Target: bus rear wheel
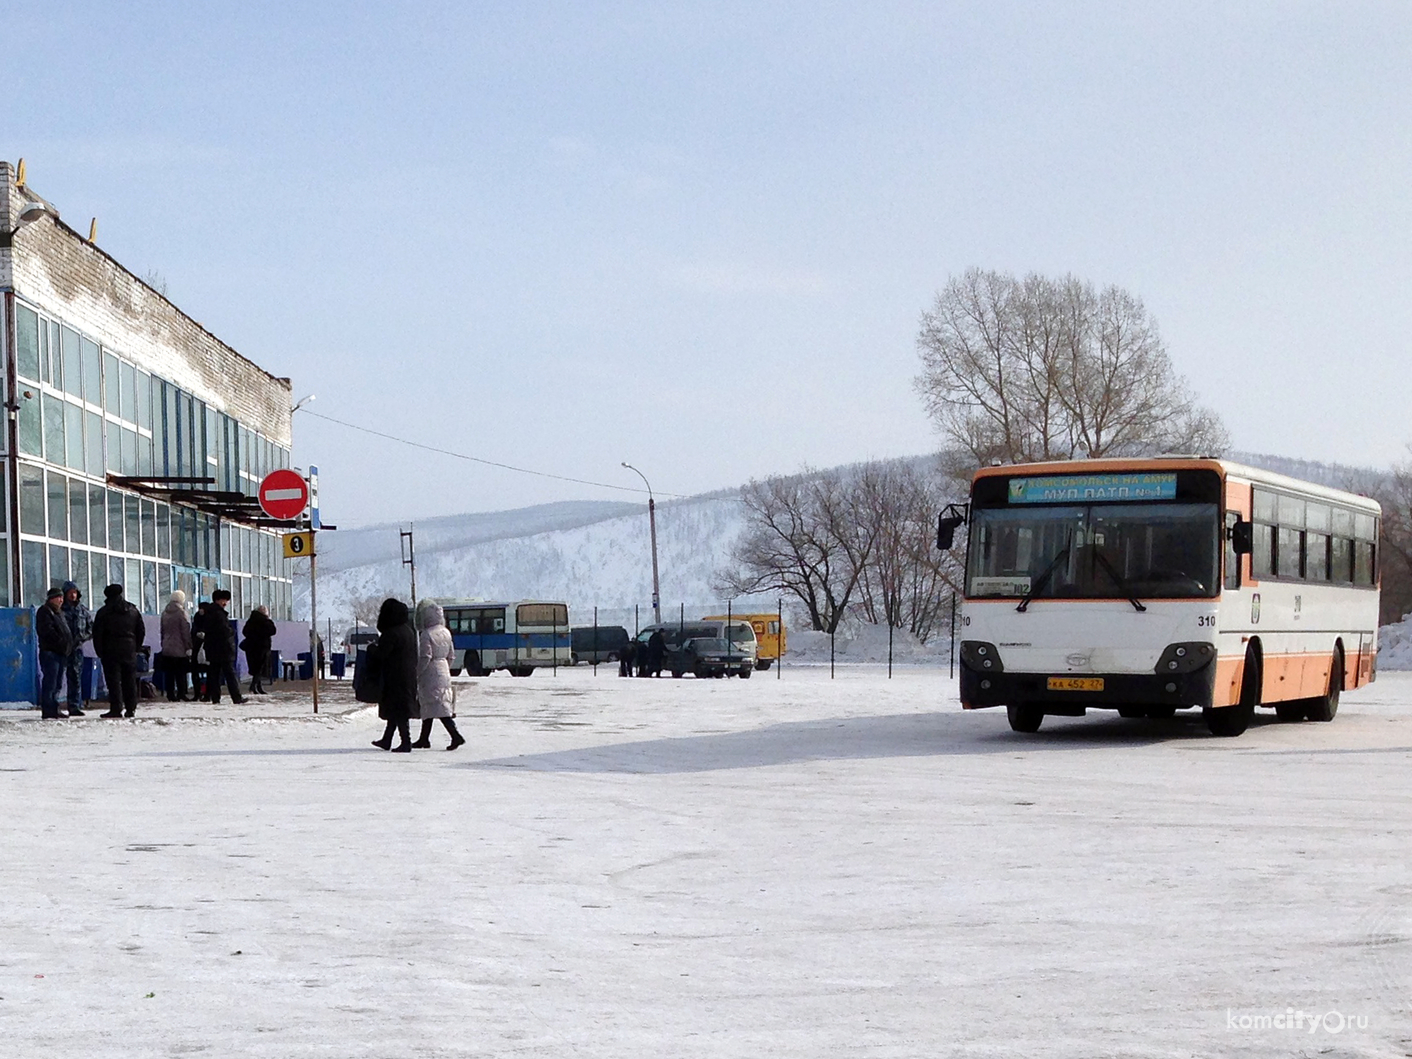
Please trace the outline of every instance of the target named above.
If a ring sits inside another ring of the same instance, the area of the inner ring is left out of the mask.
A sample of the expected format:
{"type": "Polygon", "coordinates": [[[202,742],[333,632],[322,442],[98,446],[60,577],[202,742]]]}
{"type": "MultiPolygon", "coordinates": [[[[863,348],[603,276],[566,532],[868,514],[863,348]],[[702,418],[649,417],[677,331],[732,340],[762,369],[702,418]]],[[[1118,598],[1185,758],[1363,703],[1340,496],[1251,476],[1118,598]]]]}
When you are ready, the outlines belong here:
{"type": "Polygon", "coordinates": [[[1328,722],[1333,720],[1337,712],[1343,681],[1343,668],[1341,656],[1335,651],[1331,664],[1328,690],[1324,696],[1310,700],[1307,705],[1307,716],[1310,721],[1328,722]]]}
{"type": "Polygon", "coordinates": [[[1041,727],[1044,717],[1043,708],[1030,704],[1014,704],[1006,706],[1007,716],[1010,726],[1014,731],[1028,734],[1037,732],[1041,727]]]}

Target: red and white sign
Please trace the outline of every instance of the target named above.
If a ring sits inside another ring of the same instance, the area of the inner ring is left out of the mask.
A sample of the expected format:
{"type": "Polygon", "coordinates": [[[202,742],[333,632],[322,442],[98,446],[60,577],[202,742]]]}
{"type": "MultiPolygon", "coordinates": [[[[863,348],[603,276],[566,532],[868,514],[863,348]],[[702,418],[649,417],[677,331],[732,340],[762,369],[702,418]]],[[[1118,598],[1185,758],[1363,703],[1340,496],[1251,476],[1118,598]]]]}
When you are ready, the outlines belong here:
{"type": "Polygon", "coordinates": [[[261,507],[267,515],[274,519],[287,520],[297,519],[304,511],[309,501],[308,485],[303,477],[292,469],[278,469],[269,473],[261,482],[258,493],[258,499],[261,507]]]}

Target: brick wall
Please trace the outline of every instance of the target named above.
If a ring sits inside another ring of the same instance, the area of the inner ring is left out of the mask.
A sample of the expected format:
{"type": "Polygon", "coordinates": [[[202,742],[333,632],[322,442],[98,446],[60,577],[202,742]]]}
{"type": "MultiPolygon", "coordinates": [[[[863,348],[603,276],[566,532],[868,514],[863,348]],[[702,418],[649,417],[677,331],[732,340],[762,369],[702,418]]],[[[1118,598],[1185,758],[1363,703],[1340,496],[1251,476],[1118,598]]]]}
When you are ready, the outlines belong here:
{"type": "MultiPolygon", "coordinates": [[[[100,249],[61,221],[45,217],[16,233],[11,249],[0,248],[0,288],[9,287],[22,299],[61,319],[120,356],[169,381],[281,445],[291,445],[291,383],[264,370],[235,351],[100,249]]],[[[0,161],[4,193],[0,195],[0,221],[8,231],[23,200],[15,188],[13,166],[0,161]]]]}

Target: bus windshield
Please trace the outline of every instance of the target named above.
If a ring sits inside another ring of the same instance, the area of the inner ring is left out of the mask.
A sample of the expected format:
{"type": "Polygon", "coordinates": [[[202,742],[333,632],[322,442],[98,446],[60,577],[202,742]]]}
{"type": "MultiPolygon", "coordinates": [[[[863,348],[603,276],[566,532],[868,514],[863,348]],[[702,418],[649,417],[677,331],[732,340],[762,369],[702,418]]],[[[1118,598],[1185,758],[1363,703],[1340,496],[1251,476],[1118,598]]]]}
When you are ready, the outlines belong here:
{"type": "Polygon", "coordinates": [[[967,597],[1024,597],[1033,593],[1034,599],[1155,598],[1201,598],[1214,596],[1219,588],[1218,565],[1219,519],[1215,503],[1138,503],[973,509],[966,587],[967,597]]]}

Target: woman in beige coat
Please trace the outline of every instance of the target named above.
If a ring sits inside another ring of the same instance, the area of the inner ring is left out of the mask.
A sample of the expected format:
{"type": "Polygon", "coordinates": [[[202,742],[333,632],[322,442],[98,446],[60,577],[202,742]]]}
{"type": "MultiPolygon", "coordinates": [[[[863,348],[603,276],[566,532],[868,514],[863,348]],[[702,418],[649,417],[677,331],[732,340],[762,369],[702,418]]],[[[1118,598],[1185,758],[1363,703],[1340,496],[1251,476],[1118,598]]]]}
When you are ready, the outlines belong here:
{"type": "Polygon", "coordinates": [[[415,748],[429,748],[433,721],[439,717],[451,738],[446,750],[455,750],[465,742],[454,721],[455,694],[452,686],[449,664],[455,652],[452,637],[445,624],[442,608],[434,602],[424,600],[418,607],[418,635],[417,702],[415,715],[421,719],[420,738],[411,745],[415,748]]]}

